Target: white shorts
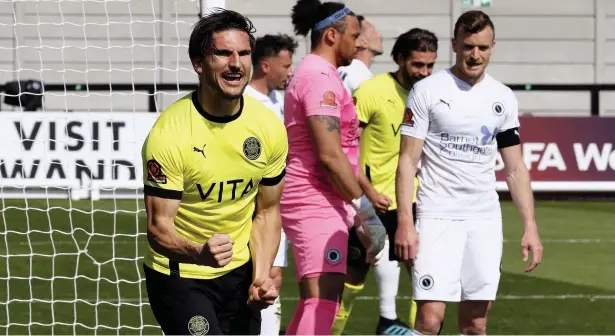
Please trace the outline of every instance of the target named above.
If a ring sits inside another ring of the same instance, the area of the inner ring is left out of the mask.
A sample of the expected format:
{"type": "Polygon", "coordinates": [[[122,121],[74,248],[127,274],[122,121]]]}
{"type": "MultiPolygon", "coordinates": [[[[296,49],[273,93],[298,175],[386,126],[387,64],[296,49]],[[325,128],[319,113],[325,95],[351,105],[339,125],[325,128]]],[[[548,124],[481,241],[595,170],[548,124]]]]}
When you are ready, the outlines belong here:
{"type": "Polygon", "coordinates": [[[279,246],[276,256],[274,260],[273,265],[275,267],[287,267],[288,265],[287,254],[288,246],[288,242],[286,236],[286,235],[283,230],[281,230],[281,234],[279,246]]]}
{"type": "Polygon", "coordinates": [[[412,276],[414,300],[455,302],[471,300],[485,300],[492,301],[496,298],[501,272],[503,239],[501,218],[470,220],[455,220],[420,218],[416,224],[419,240],[419,249],[412,276]]]}

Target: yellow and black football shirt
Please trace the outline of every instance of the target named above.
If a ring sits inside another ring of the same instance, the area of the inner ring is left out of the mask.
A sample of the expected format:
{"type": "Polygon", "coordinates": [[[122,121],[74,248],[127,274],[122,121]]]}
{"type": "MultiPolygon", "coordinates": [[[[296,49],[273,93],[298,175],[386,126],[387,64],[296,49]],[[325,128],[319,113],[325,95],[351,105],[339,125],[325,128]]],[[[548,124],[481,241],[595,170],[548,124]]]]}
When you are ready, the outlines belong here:
{"type": "MultiPolygon", "coordinates": [[[[400,127],[404,116],[405,106],[409,91],[400,85],[391,73],[383,73],[363,82],[353,94],[360,124],[363,128],[360,140],[360,162],[365,174],[371,182],[376,191],[391,198],[393,202],[389,210],[397,209],[395,190],[395,177],[398,164],[400,141],[400,127]]],[[[415,178],[415,191],[414,201],[416,201],[416,192],[419,180],[415,178]]]]}
{"type": "Polygon", "coordinates": [[[144,264],[167,275],[172,271],[186,278],[212,279],[225,274],[249,261],[250,253],[248,246],[251,232],[256,196],[259,184],[275,185],[281,181],[285,173],[288,144],[286,129],[277,115],[258,101],[246,95],[242,98],[239,112],[230,117],[217,117],[206,112],[200,105],[195,92],[182,98],[170,106],[159,116],[143,145],[142,156],[144,167],[144,193],[152,196],[181,200],[175,223],[176,229],[181,235],[194,242],[205,243],[215,233],[228,234],[234,242],[232,261],[224,267],[216,268],[186,264],[178,264],[157,253],[150,247],[145,256],[144,264]]]}

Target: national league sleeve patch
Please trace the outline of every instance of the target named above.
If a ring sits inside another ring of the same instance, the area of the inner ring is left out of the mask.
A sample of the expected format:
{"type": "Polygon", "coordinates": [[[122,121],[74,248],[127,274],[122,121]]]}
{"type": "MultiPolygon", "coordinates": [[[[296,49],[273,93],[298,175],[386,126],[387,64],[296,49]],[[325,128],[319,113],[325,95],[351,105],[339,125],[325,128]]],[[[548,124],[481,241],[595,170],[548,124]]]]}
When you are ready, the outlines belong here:
{"type": "Polygon", "coordinates": [[[167,183],[167,179],[166,175],[163,174],[161,165],[156,161],[156,160],[152,159],[147,162],[148,180],[159,184],[165,184],[167,183]]]}
{"type": "Polygon", "coordinates": [[[413,126],[414,124],[413,117],[413,113],[411,109],[410,108],[406,108],[404,113],[404,117],[402,123],[402,124],[410,126],[413,126]]]}
{"type": "Polygon", "coordinates": [[[320,105],[321,107],[337,109],[337,104],[335,101],[335,94],[331,91],[326,91],[323,95],[323,100],[322,100],[320,105]]]}

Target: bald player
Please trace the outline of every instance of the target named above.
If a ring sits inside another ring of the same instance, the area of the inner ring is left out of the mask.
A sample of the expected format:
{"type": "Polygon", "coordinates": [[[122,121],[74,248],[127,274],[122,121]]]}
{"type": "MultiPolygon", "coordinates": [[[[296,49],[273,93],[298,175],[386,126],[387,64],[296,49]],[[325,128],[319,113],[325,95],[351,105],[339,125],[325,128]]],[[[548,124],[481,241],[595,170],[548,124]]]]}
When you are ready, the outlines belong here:
{"type": "Polygon", "coordinates": [[[359,38],[359,43],[355,57],[350,65],[338,68],[338,72],[346,89],[351,95],[359,86],[362,82],[373,77],[373,74],[370,69],[375,57],[383,54],[383,47],[381,34],[377,30],[373,24],[366,20],[364,16],[360,15],[356,17],[358,18],[361,28],[361,34],[359,38]]]}

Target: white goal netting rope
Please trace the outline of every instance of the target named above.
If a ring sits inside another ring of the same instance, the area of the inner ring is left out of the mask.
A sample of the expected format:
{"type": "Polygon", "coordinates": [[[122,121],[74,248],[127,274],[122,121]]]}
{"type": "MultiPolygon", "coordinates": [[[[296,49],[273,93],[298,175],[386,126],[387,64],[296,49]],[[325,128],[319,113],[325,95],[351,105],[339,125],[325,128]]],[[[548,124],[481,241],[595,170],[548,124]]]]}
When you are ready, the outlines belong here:
{"type": "Polygon", "coordinates": [[[0,139],[0,301],[0,334],[160,334],[148,304],[141,262],[145,244],[145,217],[139,189],[142,175],[140,153],[142,142],[159,112],[178,97],[189,92],[185,85],[197,82],[187,57],[188,34],[199,14],[199,1],[179,0],[41,0],[0,0],[0,139]],[[42,108],[32,112],[24,112],[32,102],[25,90],[42,89],[42,108]],[[11,85],[22,85],[18,93],[11,92],[11,85]],[[4,103],[6,97],[18,98],[11,104],[4,103]]]}

